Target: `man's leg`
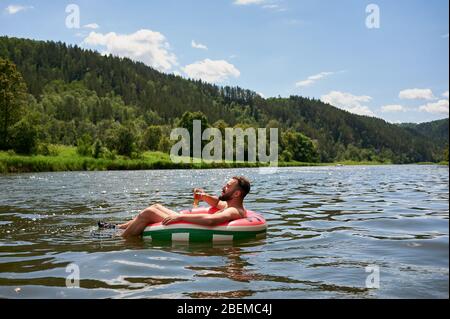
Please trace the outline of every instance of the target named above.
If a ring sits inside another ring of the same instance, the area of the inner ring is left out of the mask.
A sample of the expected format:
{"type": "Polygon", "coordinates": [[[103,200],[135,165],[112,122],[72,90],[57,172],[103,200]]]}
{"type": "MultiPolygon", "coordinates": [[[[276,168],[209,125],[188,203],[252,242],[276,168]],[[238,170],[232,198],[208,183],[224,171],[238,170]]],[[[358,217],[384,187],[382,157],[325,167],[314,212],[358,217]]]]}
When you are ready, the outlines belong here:
{"type": "MultiPolygon", "coordinates": [[[[179,214],[159,204],[155,204],[146,209],[153,209],[161,211],[162,213],[166,213],[168,215],[177,215],[179,214]]],[[[129,225],[130,225],[135,221],[137,217],[136,217],[131,220],[123,224],[118,225],[117,227],[120,229],[127,229],[129,225]]]]}
{"type": "Polygon", "coordinates": [[[133,219],[127,222],[128,223],[121,224],[117,226],[119,229],[126,229],[135,219],[134,217],[133,219]]]}
{"type": "Polygon", "coordinates": [[[118,226],[126,231],[121,235],[124,237],[132,236],[136,236],[140,235],[148,224],[156,223],[160,222],[170,215],[178,215],[177,213],[166,208],[161,205],[157,204],[151,206],[140,212],[138,216],[131,221],[125,224],[118,226]]]}

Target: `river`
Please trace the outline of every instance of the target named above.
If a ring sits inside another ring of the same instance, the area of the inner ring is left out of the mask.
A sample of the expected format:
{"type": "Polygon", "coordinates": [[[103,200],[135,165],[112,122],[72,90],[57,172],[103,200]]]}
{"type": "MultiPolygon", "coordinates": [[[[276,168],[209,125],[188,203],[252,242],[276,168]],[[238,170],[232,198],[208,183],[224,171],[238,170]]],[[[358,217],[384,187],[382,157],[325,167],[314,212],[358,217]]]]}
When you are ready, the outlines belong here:
{"type": "Polygon", "coordinates": [[[0,175],[0,298],[315,298],[449,298],[449,170],[447,166],[407,165],[363,166],[279,168],[276,174],[260,174],[259,169],[177,170],[37,173],[0,175]],[[154,243],[138,238],[125,240],[108,232],[101,236],[92,234],[98,220],[117,221],[127,220],[152,203],[161,203],[176,211],[192,207],[192,187],[202,187],[210,193],[218,194],[223,184],[233,175],[246,175],[252,182],[252,190],[246,201],[246,207],[264,215],[268,223],[267,238],[230,244],[189,244],[154,243]],[[66,287],[72,274],[74,267],[79,271],[79,288],[66,287]]]}

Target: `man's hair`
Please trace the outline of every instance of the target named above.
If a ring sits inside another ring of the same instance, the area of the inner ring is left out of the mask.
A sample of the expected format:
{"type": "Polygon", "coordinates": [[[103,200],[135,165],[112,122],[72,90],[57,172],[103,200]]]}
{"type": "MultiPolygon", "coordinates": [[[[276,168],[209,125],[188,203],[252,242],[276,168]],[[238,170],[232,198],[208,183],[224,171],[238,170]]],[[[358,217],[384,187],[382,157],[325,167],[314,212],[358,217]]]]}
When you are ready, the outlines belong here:
{"type": "Polygon", "coordinates": [[[250,182],[246,177],[242,176],[235,176],[231,178],[235,180],[238,182],[238,186],[242,192],[242,198],[246,198],[244,197],[250,192],[251,186],[250,182]]]}

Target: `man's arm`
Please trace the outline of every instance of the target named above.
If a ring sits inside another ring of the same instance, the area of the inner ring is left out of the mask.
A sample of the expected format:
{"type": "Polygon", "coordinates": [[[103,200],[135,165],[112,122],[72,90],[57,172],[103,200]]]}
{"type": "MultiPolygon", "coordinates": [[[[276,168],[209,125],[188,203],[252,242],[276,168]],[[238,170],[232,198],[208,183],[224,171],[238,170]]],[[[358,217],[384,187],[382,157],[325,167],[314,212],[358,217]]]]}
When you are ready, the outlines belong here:
{"type": "Polygon", "coordinates": [[[214,214],[183,214],[175,216],[170,216],[163,220],[162,224],[165,225],[175,222],[183,221],[208,226],[214,226],[226,222],[233,220],[233,215],[237,213],[238,215],[238,211],[234,208],[228,208],[221,212],[214,214]]]}

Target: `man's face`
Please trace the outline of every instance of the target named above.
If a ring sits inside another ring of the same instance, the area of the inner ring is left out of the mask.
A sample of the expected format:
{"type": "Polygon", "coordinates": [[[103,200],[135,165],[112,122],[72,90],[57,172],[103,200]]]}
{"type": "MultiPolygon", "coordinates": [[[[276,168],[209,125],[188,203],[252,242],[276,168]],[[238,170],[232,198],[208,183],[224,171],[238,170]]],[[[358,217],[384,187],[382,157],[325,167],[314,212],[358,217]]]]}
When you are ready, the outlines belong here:
{"type": "Polygon", "coordinates": [[[235,192],[237,187],[238,181],[234,179],[230,179],[223,187],[221,196],[218,198],[222,201],[226,201],[230,200],[233,196],[234,192],[235,192]]]}

